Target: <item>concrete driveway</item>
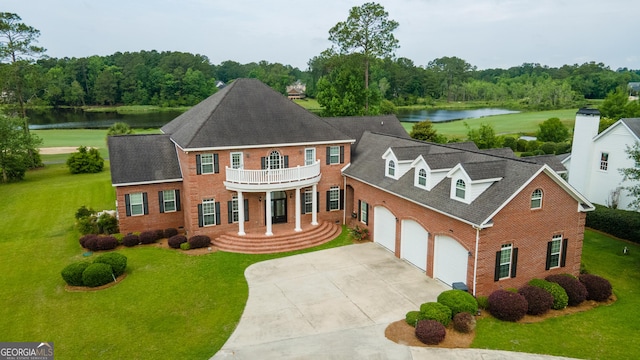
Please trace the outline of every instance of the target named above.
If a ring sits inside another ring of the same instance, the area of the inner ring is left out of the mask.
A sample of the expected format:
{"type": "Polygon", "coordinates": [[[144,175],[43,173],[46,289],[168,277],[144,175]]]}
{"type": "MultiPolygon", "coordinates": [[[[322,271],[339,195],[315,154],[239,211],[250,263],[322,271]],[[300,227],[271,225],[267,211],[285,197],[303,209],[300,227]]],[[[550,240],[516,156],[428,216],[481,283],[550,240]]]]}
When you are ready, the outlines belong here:
{"type": "Polygon", "coordinates": [[[212,359],[395,359],[547,359],[552,357],[545,356],[486,350],[458,349],[454,350],[403,346],[388,340],[383,333],[390,323],[404,318],[407,311],[419,309],[420,304],[436,300],[439,293],[450,288],[431,278],[413,266],[393,256],[389,251],[374,243],[365,243],[326,250],[257,263],[247,268],[245,273],[249,286],[249,297],[239,325],[223,347],[212,359]]]}

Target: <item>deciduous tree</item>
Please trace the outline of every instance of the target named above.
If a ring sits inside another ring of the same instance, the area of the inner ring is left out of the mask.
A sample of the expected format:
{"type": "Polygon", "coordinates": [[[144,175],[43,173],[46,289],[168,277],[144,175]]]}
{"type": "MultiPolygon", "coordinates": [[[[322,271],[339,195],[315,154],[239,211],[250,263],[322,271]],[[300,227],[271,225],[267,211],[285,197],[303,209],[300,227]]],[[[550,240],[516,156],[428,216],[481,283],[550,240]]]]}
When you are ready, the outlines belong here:
{"type": "Polygon", "coordinates": [[[633,184],[624,188],[635,198],[630,205],[636,208],[636,209],[640,209],[640,144],[636,142],[632,147],[627,146],[625,151],[630,159],[634,161],[635,167],[625,168],[619,169],[620,173],[624,176],[624,181],[631,180],[633,184]]]}
{"type": "Polygon", "coordinates": [[[464,124],[468,131],[468,140],[473,142],[481,149],[487,149],[496,148],[500,146],[500,139],[495,135],[495,131],[490,124],[482,123],[479,129],[471,129],[469,125],[465,122],[464,124]]]}
{"type": "Polygon", "coordinates": [[[39,158],[36,148],[42,142],[37,136],[28,134],[23,130],[24,122],[18,118],[12,118],[0,115],[0,182],[6,182],[22,180],[27,169],[31,163],[34,153],[39,158]]]}
{"type": "Polygon", "coordinates": [[[550,142],[559,143],[565,141],[569,135],[569,131],[567,127],[561,122],[559,118],[555,117],[553,118],[549,118],[539,125],[539,129],[536,135],[538,140],[544,142],[550,142]]]}
{"type": "Polygon", "coordinates": [[[410,137],[416,139],[424,141],[439,143],[446,143],[447,139],[445,136],[438,134],[431,121],[430,120],[426,120],[414,124],[410,133],[410,137]]]}

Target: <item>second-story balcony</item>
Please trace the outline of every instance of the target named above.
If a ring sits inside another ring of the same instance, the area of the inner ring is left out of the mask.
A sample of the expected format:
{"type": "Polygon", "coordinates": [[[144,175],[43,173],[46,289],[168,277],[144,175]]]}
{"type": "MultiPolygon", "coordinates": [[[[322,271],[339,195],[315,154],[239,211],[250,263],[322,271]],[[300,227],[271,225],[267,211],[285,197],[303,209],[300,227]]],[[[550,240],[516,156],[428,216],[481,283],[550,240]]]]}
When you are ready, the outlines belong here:
{"type": "Polygon", "coordinates": [[[273,169],[254,170],[226,168],[226,180],[224,183],[228,190],[243,191],[271,191],[275,190],[309,186],[319,181],[321,176],[320,171],[320,162],[318,159],[314,164],[287,168],[273,169]]]}

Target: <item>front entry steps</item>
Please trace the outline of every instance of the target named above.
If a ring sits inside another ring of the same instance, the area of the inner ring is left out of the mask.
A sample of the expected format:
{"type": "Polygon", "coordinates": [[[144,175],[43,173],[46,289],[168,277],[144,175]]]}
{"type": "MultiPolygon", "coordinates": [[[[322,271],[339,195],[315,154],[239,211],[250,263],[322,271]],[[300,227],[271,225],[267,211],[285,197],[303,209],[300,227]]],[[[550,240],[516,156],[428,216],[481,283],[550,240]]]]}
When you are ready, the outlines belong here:
{"type": "Polygon", "coordinates": [[[260,233],[256,230],[248,231],[245,236],[240,236],[236,233],[226,233],[214,239],[212,244],[222,251],[250,254],[263,254],[293,251],[308,248],[322,244],[332,240],[340,234],[342,229],[340,225],[327,222],[323,222],[315,226],[308,224],[302,226],[302,231],[297,232],[292,229],[292,224],[277,224],[273,225],[273,236],[266,236],[263,228],[260,233]]]}

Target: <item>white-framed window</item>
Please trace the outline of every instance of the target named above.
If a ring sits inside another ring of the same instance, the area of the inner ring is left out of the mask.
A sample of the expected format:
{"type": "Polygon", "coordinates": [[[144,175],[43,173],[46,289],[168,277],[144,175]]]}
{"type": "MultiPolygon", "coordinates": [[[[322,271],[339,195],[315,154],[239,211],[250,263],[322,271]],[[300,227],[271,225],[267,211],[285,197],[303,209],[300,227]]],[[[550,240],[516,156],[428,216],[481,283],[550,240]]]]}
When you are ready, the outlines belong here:
{"type": "Polygon", "coordinates": [[[316,149],[314,148],[305,148],[305,164],[306,166],[314,164],[316,161],[316,149]]]}
{"type": "Polygon", "coordinates": [[[427,181],[427,173],[425,169],[419,169],[418,174],[418,185],[425,187],[426,187],[427,181]]]}
{"type": "Polygon", "coordinates": [[[531,209],[539,209],[542,207],[542,203],[543,193],[541,189],[537,189],[535,190],[534,190],[531,196],[531,209]]]}
{"type": "Polygon", "coordinates": [[[311,189],[306,189],[304,193],[304,212],[305,214],[314,212],[313,211],[313,190],[311,189]]]}
{"type": "Polygon", "coordinates": [[[202,220],[203,226],[210,226],[216,224],[216,217],[217,215],[215,211],[215,203],[214,199],[204,199],[202,202],[202,220]]]}
{"type": "Polygon", "coordinates": [[[512,252],[513,248],[512,244],[505,244],[501,246],[499,270],[499,279],[507,278],[511,277],[512,252]]]}
{"type": "Polygon", "coordinates": [[[329,149],[329,164],[339,164],[340,162],[340,146],[330,146],[329,149]]]}
{"type": "Polygon", "coordinates": [[[231,168],[235,169],[239,169],[243,168],[243,153],[241,152],[233,152],[230,154],[231,158],[231,168]]]}
{"type": "Polygon", "coordinates": [[[270,169],[278,169],[283,168],[283,159],[279,152],[274,150],[269,154],[267,168],[270,169]]]}
{"type": "Polygon", "coordinates": [[[465,199],[466,191],[466,184],[464,180],[460,179],[459,178],[456,182],[455,189],[455,196],[462,199],[465,199]]]}
{"type": "Polygon", "coordinates": [[[602,152],[600,158],[600,170],[605,171],[609,170],[608,169],[608,160],[609,154],[605,152],[602,152]]]}
{"type": "Polygon", "coordinates": [[[552,239],[550,248],[549,257],[549,268],[555,268],[560,266],[561,255],[562,241],[562,235],[554,235],[552,239]]]}
{"type": "Polygon", "coordinates": [[[175,190],[163,190],[162,196],[163,195],[162,201],[163,199],[163,206],[164,212],[173,212],[177,210],[176,201],[176,194],[175,190]]]}
{"type": "Polygon", "coordinates": [[[214,173],[214,159],[213,154],[201,154],[200,156],[200,160],[201,174],[210,174],[214,173]]]}
{"type": "Polygon", "coordinates": [[[133,193],[129,194],[130,210],[130,212],[131,216],[144,215],[144,205],[143,194],[144,193],[141,192],[137,193],[133,193]]]}
{"type": "Polygon", "coordinates": [[[363,223],[368,224],[368,203],[364,202],[366,201],[361,201],[360,204],[360,221],[363,223]]]}
{"type": "Polygon", "coordinates": [[[395,168],[396,166],[394,161],[393,160],[389,160],[387,168],[387,174],[392,177],[396,176],[395,175],[395,168]]]}
{"type": "Polygon", "coordinates": [[[329,191],[329,210],[339,210],[340,208],[340,188],[337,186],[332,186],[329,191]]]}
{"type": "Polygon", "coordinates": [[[238,198],[237,194],[233,194],[235,195],[232,195],[231,206],[231,219],[233,223],[237,223],[239,220],[239,213],[238,198]]]}

